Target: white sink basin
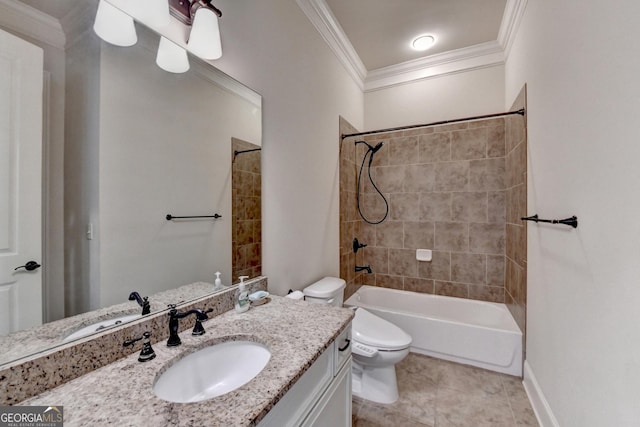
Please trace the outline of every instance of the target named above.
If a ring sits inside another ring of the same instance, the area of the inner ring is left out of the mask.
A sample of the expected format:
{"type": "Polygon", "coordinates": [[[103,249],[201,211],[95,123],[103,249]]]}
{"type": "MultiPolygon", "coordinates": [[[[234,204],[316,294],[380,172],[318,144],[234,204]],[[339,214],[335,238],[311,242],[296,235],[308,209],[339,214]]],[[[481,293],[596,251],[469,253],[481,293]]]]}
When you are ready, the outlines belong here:
{"type": "Polygon", "coordinates": [[[109,319],[96,322],[82,328],[66,336],[63,340],[65,343],[69,341],[84,337],[93,333],[117,326],[124,323],[140,318],[142,316],[139,314],[131,314],[109,319]]]}
{"type": "Polygon", "coordinates": [[[238,388],[247,383],[261,372],[270,359],[271,354],[267,346],[251,341],[228,341],[204,348],[181,359],[167,370],[157,379],[153,389],[158,398],[172,402],[185,403],[200,401],[222,395],[238,388]]]}

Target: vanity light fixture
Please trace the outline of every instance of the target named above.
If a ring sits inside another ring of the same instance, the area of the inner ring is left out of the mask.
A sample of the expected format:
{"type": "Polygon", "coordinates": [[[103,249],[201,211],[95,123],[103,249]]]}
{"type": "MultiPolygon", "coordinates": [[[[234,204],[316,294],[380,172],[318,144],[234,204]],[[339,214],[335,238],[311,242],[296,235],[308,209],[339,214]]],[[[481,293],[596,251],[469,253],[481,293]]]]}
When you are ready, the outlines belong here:
{"type": "MultiPolygon", "coordinates": [[[[94,24],[94,30],[98,36],[107,42],[118,46],[132,46],[138,41],[134,24],[134,18],[157,30],[169,25],[172,16],[191,28],[187,43],[187,49],[194,54],[204,59],[213,60],[221,57],[222,51],[218,19],[223,13],[211,3],[211,0],[137,0],[121,10],[107,0],[100,0],[94,24]]],[[[174,73],[185,72],[190,68],[186,50],[179,45],[161,36],[156,59],[156,64],[166,71],[174,73]]]]}
{"type": "Polygon", "coordinates": [[[137,40],[137,35],[135,29],[133,18],[104,0],[100,0],[99,3],[93,28],[97,35],[106,42],[119,46],[127,47],[136,44],[137,40]]]}
{"type": "Polygon", "coordinates": [[[421,35],[413,39],[411,43],[411,47],[415,50],[419,51],[423,51],[427,50],[432,47],[435,43],[435,38],[430,35],[421,35]]]}
{"type": "Polygon", "coordinates": [[[183,73],[189,70],[190,66],[186,50],[161,35],[156,58],[156,64],[165,71],[173,73],[183,73]]]}
{"type": "Polygon", "coordinates": [[[178,19],[185,24],[191,26],[187,47],[189,51],[202,58],[211,60],[220,58],[222,54],[221,40],[219,28],[218,19],[222,16],[222,12],[211,3],[211,0],[169,0],[170,10],[171,15],[178,19]]]}

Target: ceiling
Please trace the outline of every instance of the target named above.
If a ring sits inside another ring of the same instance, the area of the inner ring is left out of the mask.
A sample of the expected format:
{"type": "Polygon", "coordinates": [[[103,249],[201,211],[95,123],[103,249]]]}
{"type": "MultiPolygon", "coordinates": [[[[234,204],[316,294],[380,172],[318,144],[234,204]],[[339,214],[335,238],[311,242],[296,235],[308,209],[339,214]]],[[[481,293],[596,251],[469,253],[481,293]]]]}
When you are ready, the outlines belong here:
{"type": "Polygon", "coordinates": [[[445,52],[497,40],[507,0],[395,0],[391,2],[384,0],[325,0],[342,29],[368,71],[439,53],[445,52]],[[422,34],[430,34],[436,38],[436,43],[431,49],[421,52],[413,50],[410,46],[411,39],[422,34]]]}
{"type": "MultiPolygon", "coordinates": [[[[391,2],[384,0],[295,0],[354,80],[365,92],[427,78],[504,64],[527,0],[395,0],[391,2]],[[414,36],[425,33],[433,35],[437,42],[431,49],[421,52],[412,50],[409,45],[414,36]]],[[[26,4],[35,7],[58,19],[64,18],[78,0],[20,0],[26,4]]]]}

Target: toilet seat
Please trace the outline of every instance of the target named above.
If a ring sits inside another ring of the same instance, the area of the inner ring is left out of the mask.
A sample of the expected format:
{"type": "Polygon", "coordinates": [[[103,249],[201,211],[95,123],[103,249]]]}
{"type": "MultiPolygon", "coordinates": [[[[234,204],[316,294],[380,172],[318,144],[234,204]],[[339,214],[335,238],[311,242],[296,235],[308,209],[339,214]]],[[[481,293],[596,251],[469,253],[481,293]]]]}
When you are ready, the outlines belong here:
{"type": "Polygon", "coordinates": [[[358,308],[352,323],[352,328],[353,340],[383,351],[387,351],[404,350],[410,346],[412,339],[405,331],[393,324],[373,314],[362,308],[358,308]]]}

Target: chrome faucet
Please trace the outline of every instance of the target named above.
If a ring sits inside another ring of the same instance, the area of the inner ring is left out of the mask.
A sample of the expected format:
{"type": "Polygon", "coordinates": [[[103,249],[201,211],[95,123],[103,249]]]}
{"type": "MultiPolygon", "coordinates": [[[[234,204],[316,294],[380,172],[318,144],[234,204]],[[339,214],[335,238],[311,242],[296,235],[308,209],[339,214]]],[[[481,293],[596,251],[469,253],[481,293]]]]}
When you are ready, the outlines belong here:
{"type": "Polygon", "coordinates": [[[208,319],[207,313],[213,312],[212,308],[205,311],[198,309],[194,309],[181,313],[177,311],[175,303],[168,306],[170,309],[168,314],[169,318],[169,337],[166,345],[169,347],[181,345],[181,340],[178,334],[179,324],[179,319],[186,317],[192,314],[196,314],[196,321],[191,335],[203,335],[205,332],[204,328],[201,322],[208,319]]]}
{"type": "Polygon", "coordinates": [[[128,299],[131,301],[136,300],[138,304],[142,307],[142,315],[145,315],[150,313],[150,304],[148,300],[148,297],[141,298],[138,292],[134,291],[135,292],[131,292],[128,299]]]}

